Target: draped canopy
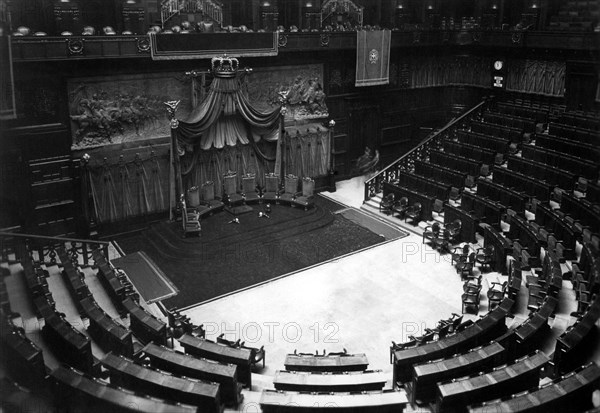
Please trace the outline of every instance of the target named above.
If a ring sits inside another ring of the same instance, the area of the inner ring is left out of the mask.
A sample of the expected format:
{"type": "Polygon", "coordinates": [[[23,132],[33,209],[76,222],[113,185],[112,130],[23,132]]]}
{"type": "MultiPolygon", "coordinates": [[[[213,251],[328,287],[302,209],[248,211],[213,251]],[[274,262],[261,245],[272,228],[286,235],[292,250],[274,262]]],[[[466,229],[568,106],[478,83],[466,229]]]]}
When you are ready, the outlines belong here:
{"type": "Polygon", "coordinates": [[[248,144],[252,140],[257,143],[261,138],[267,141],[275,141],[279,139],[280,131],[280,108],[278,107],[269,112],[263,112],[253,107],[246,96],[242,91],[241,85],[242,77],[215,77],[211,84],[208,95],[201,104],[194,108],[186,121],[180,121],[177,130],[177,139],[180,146],[196,146],[203,150],[214,148],[218,149],[239,144],[248,144]]]}

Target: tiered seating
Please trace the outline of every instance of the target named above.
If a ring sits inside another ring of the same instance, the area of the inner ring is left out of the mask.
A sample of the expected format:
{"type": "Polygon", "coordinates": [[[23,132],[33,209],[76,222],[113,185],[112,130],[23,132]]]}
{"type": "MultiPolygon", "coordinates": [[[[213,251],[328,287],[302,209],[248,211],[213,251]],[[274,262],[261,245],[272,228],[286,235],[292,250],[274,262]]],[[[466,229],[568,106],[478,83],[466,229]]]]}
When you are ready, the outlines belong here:
{"type": "Polygon", "coordinates": [[[73,298],[80,313],[82,312],[80,301],[88,297],[91,297],[91,293],[88,288],[84,280],[85,278],[83,273],[78,270],[71,260],[71,258],[63,247],[57,249],[57,254],[63,266],[62,276],[73,298]]]}
{"type": "Polygon", "coordinates": [[[575,255],[576,241],[578,237],[570,223],[562,216],[546,204],[541,204],[536,207],[535,222],[542,226],[553,235],[556,241],[552,242],[550,236],[548,240],[548,247],[552,249],[558,246],[559,250],[557,252],[561,258],[570,259],[574,259],[575,255]],[[560,243],[560,246],[555,245],[560,243]],[[553,246],[550,244],[556,244],[553,246]]]}
{"type": "Polygon", "coordinates": [[[574,371],[549,383],[542,385],[538,389],[516,394],[496,400],[491,400],[478,405],[469,406],[469,413],[480,413],[489,412],[490,410],[512,412],[516,411],[539,412],[552,412],[585,411],[593,407],[592,402],[592,392],[596,390],[600,384],[600,368],[592,362],[574,371]]]}
{"type": "Polygon", "coordinates": [[[572,126],[581,129],[586,129],[592,131],[600,131],[600,121],[597,114],[592,113],[592,114],[581,112],[565,112],[560,115],[558,122],[564,126],[572,126]]]}
{"type": "Polygon", "coordinates": [[[100,249],[96,249],[92,253],[95,265],[98,268],[97,275],[116,308],[121,311],[124,310],[122,302],[127,296],[127,292],[125,287],[100,249]]]}
{"type": "Polygon", "coordinates": [[[183,403],[202,407],[202,411],[209,412],[221,412],[220,392],[218,383],[198,381],[198,380],[174,376],[168,373],[142,366],[125,357],[108,353],[102,361],[103,366],[109,370],[111,384],[163,398],[183,403]]]}
{"type": "Polygon", "coordinates": [[[166,344],[167,340],[167,324],[158,319],[144,309],[136,302],[132,298],[123,299],[123,304],[130,316],[130,330],[134,333],[135,337],[143,343],[153,342],[157,344],[166,344]]]}
{"type": "Polygon", "coordinates": [[[423,220],[431,220],[434,203],[436,198],[419,191],[400,186],[386,182],[383,183],[383,196],[384,198],[391,193],[395,194],[395,199],[407,198],[409,205],[413,205],[417,203],[421,204],[420,219],[423,220]]]}
{"type": "Polygon", "coordinates": [[[508,255],[512,254],[512,241],[504,236],[504,235],[493,227],[486,223],[482,224],[483,228],[484,247],[490,246],[494,246],[494,254],[495,270],[503,274],[506,274],[507,270],[506,264],[508,255]]]}
{"type": "Polygon", "coordinates": [[[529,389],[538,385],[542,368],[546,365],[549,359],[543,352],[537,350],[533,354],[517,359],[511,364],[496,367],[491,371],[481,374],[458,378],[442,382],[437,384],[435,411],[452,413],[465,411],[467,405],[497,398],[509,393],[514,393],[529,389]]]}
{"type": "Polygon", "coordinates": [[[479,180],[477,188],[477,194],[498,202],[504,206],[504,207],[512,209],[519,213],[524,213],[525,211],[528,198],[525,194],[505,187],[489,180],[479,180]]]}
{"type": "Polygon", "coordinates": [[[460,234],[457,240],[459,242],[464,241],[472,243],[476,243],[476,232],[479,225],[479,218],[475,215],[447,203],[444,203],[444,224],[448,225],[457,220],[461,222],[460,234]]]}
{"type": "Polygon", "coordinates": [[[412,379],[411,366],[431,360],[450,356],[454,354],[467,351],[472,348],[489,342],[505,332],[506,330],[505,319],[514,303],[513,299],[505,298],[501,304],[495,309],[489,312],[481,319],[461,331],[438,340],[421,346],[394,351],[393,355],[394,371],[394,383],[400,382],[405,383],[412,379]]]}
{"type": "Polygon", "coordinates": [[[553,189],[553,185],[524,174],[505,168],[496,168],[494,171],[493,182],[497,183],[506,187],[514,189],[524,193],[541,201],[549,201],[553,189]]]}
{"type": "Polygon", "coordinates": [[[568,153],[570,155],[594,162],[600,162],[600,151],[597,146],[600,142],[588,143],[572,140],[567,138],[549,135],[540,134],[536,136],[536,146],[551,149],[560,152],[568,153]]]}
{"type": "Polygon", "coordinates": [[[536,161],[552,166],[566,170],[589,179],[597,179],[598,175],[598,165],[592,162],[560,152],[549,149],[539,147],[534,145],[527,144],[522,146],[522,158],[529,159],[536,161]]]}
{"type": "Polygon", "coordinates": [[[398,186],[422,193],[440,200],[447,200],[449,197],[450,187],[434,179],[425,177],[410,173],[405,172],[401,172],[398,177],[398,180],[394,183],[398,186]]]}
{"type": "Polygon", "coordinates": [[[565,190],[571,190],[574,186],[576,179],[576,174],[544,163],[512,155],[508,157],[508,161],[507,165],[509,170],[521,173],[522,175],[531,177],[542,183],[546,182],[551,185],[556,185],[565,190]]]}
{"type": "Polygon", "coordinates": [[[443,359],[412,365],[412,381],[406,385],[407,391],[409,394],[411,403],[415,404],[418,400],[421,403],[432,401],[435,397],[436,383],[458,377],[474,374],[480,371],[490,369],[505,362],[506,353],[504,347],[497,343],[492,342],[484,346],[481,346],[471,349],[467,352],[443,359]]]}
{"type": "Polygon", "coordinates": [[[436,180],[439,182],[449,185],[460,190],[465,186],[466,173],[457,172],[453,169],[419,160],[416,160],[414,164],[415,170],[415,174],[436,180]]]}
{"type": "Polygon", "coordinates": [[[81,301],[82,308],[89,321],[89,325],[86,330],[98,345],[107,351],[112,351],[130,357],[133,355],[133,343],[131,331],[121,325],[116,323],[110,316],[105,313],[91,296],[82,300],[81,301]]]}
{"type": "Polygon", "coordinates": [[[430,163],[440,166],[443,166],[464,174],[474,177],[479,177],[482,173],[481,163],[461,156],[456,156],[440,151],[432,150],[430,153],[430,163]]]}
{"type": "Polygon", "coordinates": [[[507,154],[511,142],[507,139],[470,131],[462,130],[458,130],[457,135],[459,142],[476,146],[480,146],[500,154],[507,154]]]}
{"type": "Polygon", "coordinates": [[[536,124],[534,119],[517,116],[504,113],[491,112],[487,112],[483,114],[483,118],[484,122],[495,124],[519,130],[525,133],[531,133],[535,131],[536,124]]]}
{"type": "Polygon", "coordinates": [[[514,116],[525,118],[534,119],[538,123],[547,123],[549,111],[549,106],[541,107],[528,107],[509,102],[498,102],[496,105],[496,110],[502,113],[514,116]]]}
{"type": "Polygon", "coordinates": [[[570,216],[576,221],[580,222],[583,230],[584,227],[588,227],[594,232],[600,232],[600,204],[594,204],[587,199],[578,199],[571,193],[563,193],[561,200],[560,209],[561,211],[570,216]]]}
{"type": "Polygon", "coordinates": [[[192,336],[193,335],[185,334],[178,340],[188,354],[198,357],[202,357],[224,363],[235,364],[238,369],[238,380],[250,389],[252,387],[251,372],[251,367],[253,359],[251,350],[246,348],[235,348],[225,345],[219,344],[209,340],[192,336]]]}
{"type": "Polygon", "coordinates": [[[502,215],[506,208],[501,204],[477,194],[469,192],[463,192],[461,200],[461,209],[469,212],[478,218],[481,222],[485,222],[495,227],[499,227],[502,215]]]}
{"type": "Polygon", "coordinates": [[[42,335],[45,341],[52,350],[53,354],[60,360],[82,371],[91,373],[93,366],[93,358],[90,339],[76,329],[60,314],[56,310],[54,301],[41,268],[33,262],[29,254],[23,254],[22,264],[26,281],[29,288],[29,295],[32,300],[35,312],[42,326],[42,335]]]}
{"type": "Polygon", "coordinates": [[[5,313],[3,309],[0,309],[0,341],[2,345],[1,357],[3,358],[8,373],[15,381],[34,388],[41,383],[46,376],[46,372],[42,350],[35,344],[27,338],[23,329],[14,325],[10,314],[5,313]]]}
{"type": "Polygon", "coordinates": [[[485,122],[476,121],[472,121],[470,124],[471,131],[502,138],[514,143],[518,143],[522,142],[523,138],[523,132],[521,129],[485,122]]]}
{"type": "MultiPolygon", "coordinates": [[[[538,236],[534,228],[530,224],[529,222],[522,217],[516,215],[510,217],[510,229],[507,237],[514,241],[518,240],[521,246],[526,249],[531,257],[539,259],[540,253],[540,244],[538,240],[538,236]]],[[[517,256],[517,260],[521,260],[521,256],[517,256]]]]}
{"type": "Polygon", "coordinates": [[[95,378],[86,375],[74,369],[65,367],[60,367],[51,372],[51,378],[54,384],[55,391],[54,393],[58,403],[62,407],[70,407],[71,411],[99,413],[111,412],[126,413],[144,412],[165,413],[198,413],[198,407],[163,400],[128,391],[114,385],[109,385],[95,378]]]}
{"type": "Polygon", "coordinates": [[[557,339],[554,354],[553,362],[556,375],[564,374],[574,369],[581,364],[583,355],[587,354],[595,344],[589,340],[593,338],[591,332],[595,324],[600,318],[600,295],[596,295],[596,298],[583,314],[577,320],[574,325],[571,326],[557,339]]]}
{"type": "Polygon", "coordinates": [[[549,134],[574,141],[579,143],[591,145],[596,148],[600,142],[600,138],[598,136],[598,131],[595,129],[587,129],[575,126],[556,123],[549,123],[549,134]]]}
{"type": "Polygon", "coordinates": [[[221,394],[221,399],[224,404],[237,405],[241,402],[242,398],[241,391],[242,385],[238,383],[237,370],[237,366],[232,364],[224,364],[202,358],[198,358],[175,351],[166,347],[150,343],[143,348],[141,357],[149,359],[151,366],[177,375],[191,378],[219,383],[221,394]]]}
{"type": "MultiPolygon", "coordinates": [[[[464,143],[449,141],[444,141],[443,148],[445,153],[459,156],[476,161],[489,166],[495,163],[496,152],[490,149],[483,148],[478,146],[464,143]]],[[[490,172],[484,173],[486,175],[490,172]]]]}

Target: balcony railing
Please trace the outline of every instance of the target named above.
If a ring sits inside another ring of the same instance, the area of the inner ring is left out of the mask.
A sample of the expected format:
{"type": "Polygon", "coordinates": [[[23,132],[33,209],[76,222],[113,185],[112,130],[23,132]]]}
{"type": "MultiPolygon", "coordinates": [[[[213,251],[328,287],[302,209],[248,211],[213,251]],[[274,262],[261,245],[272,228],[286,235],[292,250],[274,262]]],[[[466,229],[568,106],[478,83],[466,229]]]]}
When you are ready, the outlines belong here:
{"type": "Polygon", "coordinates": [[[93,240],[43,236],[31,234],[25,234],[5,232],[0,232],[0,260],[3,262],[18,262],[23,257],[19,256],[25,251],[28,251],[34,261],[42,263],[46,265],[54,265],[58,264],[56,251],[59,246],[65,248],[73,260],[77,260],[81,266],[88,267],[93,265],[92,251],[96,249],[101,249],[105,256],[108,257],[108,252],[109,242],[93,240]]]}
{"type": "Polygon", "coordinates": [[[399,178],[401,172],[411,172],[414,168],[415,160],[419,159],[424,160],[428,158],[431,150],[441,148],[445,139],[453,132],[454,127],[462,124],[475,113],[479,113],[488,102],[484,100],[457,118],[450,122],[440,130],[432,134],[417,146],[390,164],[374,176],[364,182],[364,202],[368,201],[377,194],[382,191],[384,182],[391,182],[399,178]]]}

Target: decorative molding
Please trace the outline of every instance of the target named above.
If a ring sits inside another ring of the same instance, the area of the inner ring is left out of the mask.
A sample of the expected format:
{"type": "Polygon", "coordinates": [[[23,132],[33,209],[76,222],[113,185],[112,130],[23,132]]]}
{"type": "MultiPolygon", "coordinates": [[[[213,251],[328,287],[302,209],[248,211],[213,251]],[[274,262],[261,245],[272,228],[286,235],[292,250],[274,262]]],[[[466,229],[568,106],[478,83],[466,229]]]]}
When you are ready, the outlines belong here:
{"type": "Polygon", "coordinates": [[[84,39],[75,38],[73,39],[66,39],[67,47],[70,56],[71,55],[82,55],[84,50],[84,39]]]}
{"type": "Polygon", "coordinates": [[[420,43],[421,37],[421,32],[419,31],[414,31],[413,34],[413,43],[420,43]]]}
{"type": "Polygon", "coordinates": [[[140,53],[149,53],[150,51],[150,40],[148,36],[147,36],[140,38],[136,38],[136,46],[139,54],[140,53]]]}
{"type": "Polygon", "coordinates": [[[515,32],[517,31],[513,32],[511,37],[513,44],[521,44],[522,38],[522,33],[520,32],[515,32]]]}
{"type": "Polygon", "coordinates": [[[278,40],[278,46],[281,47],[286,47],[288,42],[288,38],[286,34],[282,33],[279,33],[278,40]]]}
{"type": "Polygon", "coordinates": [[[330,35],[327,33],[322,33],[320,36],[320,46],[323,47],[328,47],[330,42],[330,35]]]}

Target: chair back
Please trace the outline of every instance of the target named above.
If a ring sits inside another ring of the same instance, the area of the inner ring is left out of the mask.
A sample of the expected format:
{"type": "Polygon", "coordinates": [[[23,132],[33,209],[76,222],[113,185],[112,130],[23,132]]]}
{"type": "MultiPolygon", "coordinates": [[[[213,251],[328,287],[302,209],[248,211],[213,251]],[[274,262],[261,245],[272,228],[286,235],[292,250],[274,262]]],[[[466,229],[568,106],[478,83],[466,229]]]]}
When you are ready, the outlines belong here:
{"type": "Polygon", "coordinates": [[[437,235],[440,231],[440,224],[438,222],[434,222],[436,223],[433,223],[431,228],[432,232],[433,233],[437,235]]]}
{"type": "Polygon", "coordinates": [[[208,181],[203,184],[201,188],[202,194],[202,200],[207,201],[211,201],[215,199],[214,185],[214,181],[208,181]]]}
{"type": "Polygon", "coordinates": [[[315,182],[312,178],[308,177],[304,177],[302,180],[302,195],[305,197],[309,197],[314,195],[314,192],[315,182]]]}
{"type": "Polygon", "coordinates": [[[401,197],[399,200],[399,205],[402,207],[406,207],[408,204],[408,198],[406,197],[401,197]]]}
{"type": "Polygon", "coordinates": [[[251,173],[248,173],[242,176],[242,189],[244,193],[250,193],[255,192],[256,189],[255,174],[251,173]]]}
{"type": "Polygon", "coordinates": [[[265,174],[265,191],[268,192],[277,192],[279,188],[279,176],[273,173],[268,173],[270,174],[265,174]]]}
{"type": "Polygon", "coordinates": [[[417,202],[413,205],[414,211],[412,211],[416,214],[419,214],[421,212],[422,208],[422,204],[418,202],[417,202]]]}
{"type": "Polygon", "coordinates": [[[233,172],[228,172],[224,177],[224,184],[223,182],[225,194],[230,195],[234,195],[237,191],[237,187],[236,183],[237,179],[237,173],[233,172]]]}
{"type": "Polygon", "coordinates": [[[285,182],[284,187],[286,193],[295,193],[297,192],[298,184],[298,177],[292,174],[288,174],[285,178],[285,182]]]}

